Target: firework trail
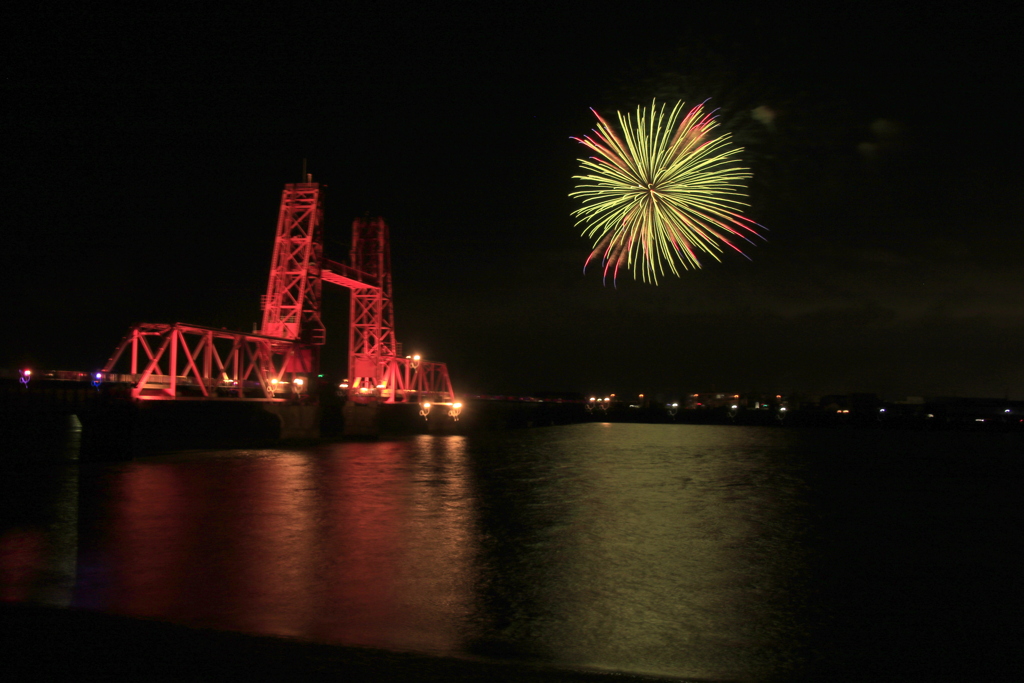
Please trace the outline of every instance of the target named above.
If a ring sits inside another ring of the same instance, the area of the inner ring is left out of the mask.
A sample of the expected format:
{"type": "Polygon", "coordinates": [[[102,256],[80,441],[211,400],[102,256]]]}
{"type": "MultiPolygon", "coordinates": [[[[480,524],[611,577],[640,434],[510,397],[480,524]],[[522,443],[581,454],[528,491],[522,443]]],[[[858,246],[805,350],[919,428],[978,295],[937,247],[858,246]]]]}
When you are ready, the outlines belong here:
{"type": "Polygon", "coordinates": [[[610,270],[615,281],[622,264],[646,282],[657,284],[658,275],[665,276],[665,266],[678,277],[677,263],[685,269],[701,267],[697,254],[704,253],[718,260],[724,245],[743,253],[732,241],[737,238],[750,242],[749,236],[757,235],[758,224],[742,215],[746,194],[744,181],[752,175],[738,163],[742,149],[729,144],[729,135],[711,136],[716,124],[713,114],[698,105],[681,118],[684,103],[678,102],[668,113],[653,100],[650,108],[638,107],[635,118],[618,112],[621,136],[595,111],[598,123],[592,137],[573,138],[597,154],[580,162],[583,175],[573,176],[580,181],[570,196],[582,199],[582,207],[572,212],[585,235],[594,239],[594,248],[583,269],[597,256],[601,256],[605,280],[610,270]]]}

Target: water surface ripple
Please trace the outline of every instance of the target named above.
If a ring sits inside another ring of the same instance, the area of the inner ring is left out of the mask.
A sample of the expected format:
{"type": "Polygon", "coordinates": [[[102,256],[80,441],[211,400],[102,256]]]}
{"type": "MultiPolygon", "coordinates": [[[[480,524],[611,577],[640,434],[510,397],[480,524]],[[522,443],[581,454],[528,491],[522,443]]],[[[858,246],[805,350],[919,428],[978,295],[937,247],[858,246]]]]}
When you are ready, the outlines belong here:
{"type": "Polygon", "coordinates": [[[427,435],[368,443],[341,443],[297,450],[182,452],[134,462],[8,473],[0,549],[0,590],[4,599],[64,604],[189,624],[380,648],[496,658],[713,680],[875,679],[976,674],[1013,656],[1011,642],[1020,632],[1020,601],[1016,598],[1021,522],[1022,443],[1015,435],[594,423],[561,427],[461,436],[427,435]]]}

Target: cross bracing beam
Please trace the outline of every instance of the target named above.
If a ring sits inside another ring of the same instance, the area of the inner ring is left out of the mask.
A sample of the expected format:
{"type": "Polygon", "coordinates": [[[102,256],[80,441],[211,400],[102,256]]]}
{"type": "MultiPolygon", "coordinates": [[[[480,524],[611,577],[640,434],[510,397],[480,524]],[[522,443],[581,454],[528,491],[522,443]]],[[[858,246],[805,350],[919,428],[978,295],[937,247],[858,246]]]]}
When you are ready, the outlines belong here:
{"type": "Polygon", "coordinates": [[[370,290],[380,289],[379,285],[375,283],[376,277],[345,264],[324,259],[321,271],[322,280],[351,289],[370,290]]]}

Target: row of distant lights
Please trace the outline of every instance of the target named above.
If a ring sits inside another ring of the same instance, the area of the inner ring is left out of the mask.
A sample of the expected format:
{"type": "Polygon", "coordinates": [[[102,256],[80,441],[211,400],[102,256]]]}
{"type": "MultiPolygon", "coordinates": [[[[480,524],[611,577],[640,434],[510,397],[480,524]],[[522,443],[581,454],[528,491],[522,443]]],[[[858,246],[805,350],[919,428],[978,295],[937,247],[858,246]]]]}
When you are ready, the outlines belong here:
{"type": "MultiPolygon", "coordinates": [[[[610,402],[612,399],[607,397],[603,398],[590,397],[589,402],[596,405],[610,402]]],[[[679,404],[677,403],[667,404],[673,408],[677,408],[679,404]]],[[[639,398],[643,399],[643,394],[639,394],[639,398]]],[[[611,395],[614,397],[614,394],[611,395]]]]}
{"type": "MultiPolygon", "coordinates": [[[[839,414],[849,414],[851,410],[847,409],[840,409],[836,411],[839,414]]],[[[1012,409],[1008,408],[1003,410],[1004,414],[1012,414],[1012,409]]],[[[975,422],[985,422],[987,418],[975,418],[975,422]]],[[[883,407],[879,409],[879,413],[885,413],[887,409],[883,407]]],[[[930,413],[925,417],[930,418],[935,418],[934,414],[930,413]]],[[[780,410],[785,410],[785,408],[781,408],[780,410]]]]}
{"type": "MultiPolygon", "coordinates": [[[[32,369],[22,369],[20,373],[20,383],[27,385],[31,379],[32,369]]],[[[299,377],[293,380],[297,391],[301,391],[305,383],[303,378],[299,377]]],[[[589,402],[594,403],[608,403],[612,399],[608,397],[602,398],[590,397],[589,402]]],[[[418,354],[405,357],[416,363],[420,362],[421,356],[418,354]]],[[[344,389],[350,388],[347,380],[339,384],[339,388],[344,389]]],[[[838,409],[836,414],[850,414],[850,409],[838,409]]],[[[431,402],[423,402],[423,408],[429,412],[431,402]]],[[[98,381],[102,379],[102,373],[97,372],[94,379],[98,381]]],[[[275,378],[270,381],[275,387],[281,382],[275,378]]],[[[369,389],[361,386],[360,393],[368,393],[369,389]]],[[[453,408],[462,408],[462,403],[455,402],[453,408]]],[[[986,422],[985,418],[975,418],[975,422],[986,422]]],[[[730,409],[737,410],[739,404],[732,404],[730,409]]],[[[377,385],[377,389],[383,389],[386,385],[382,383],[377,385]]],[[[1008,414],[1012,413],[1012,409],[1006,408],[1003,413],[1008,414]]],[[[778,411],[784,412],[788,409],[783,405],[778,411]]],[[[886,413],[886,408],[879,408],[879,413],[886,413]]],[[[679,403],[671,403],[670,407],[677,408],[679,403]]],[[[927,418],[933,418],[934,414],[928,414],[927,418]]],[[[643,393],[638,396],[643,399],[643,393]]],[[[700,394],[693,394],[694,398],[700,394]]],[[[737,394],[732,398],[738,398],[737,394]]]]}

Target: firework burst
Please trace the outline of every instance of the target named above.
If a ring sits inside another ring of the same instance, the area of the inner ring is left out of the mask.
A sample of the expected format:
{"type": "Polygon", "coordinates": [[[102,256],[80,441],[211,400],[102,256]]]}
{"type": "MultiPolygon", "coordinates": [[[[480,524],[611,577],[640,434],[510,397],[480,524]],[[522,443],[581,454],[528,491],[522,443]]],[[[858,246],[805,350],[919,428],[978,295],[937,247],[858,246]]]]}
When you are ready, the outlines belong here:
{"type": "Polygon", "coordinates": [[[667,114],[663,103],[660,108],[653,100],[650,108],[638,107],[635,118],[618,112],[621,136],[595,111],[598,121],[592,137],[573,138],[597,154],[580,162],[583,175],[573,177],[580,181],[570,196],[582,199],[582,207],[572,212],[586,237],[594,238],[594,248],[583,268],[600,255],[605,279],[610,270],[615,280],[622,264],[645,281],[657,284],[658,275],[665,276],[665,266],[678,277],[678,264],[687,269],[701,267],[697,254],[704,253],[718,260],[724,245],[743,253],[732,241],[737,238],[750,242],[749,236],[757,235],[758,224],[739,213],[746,205],[745,181],[752,174],[738,164],[742,149],[729,144],[729,135],[711,136],[716,124],[714,116],[698,105],[681,118],[683,103],[677,103],[667,114]]]}

